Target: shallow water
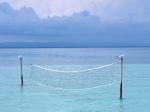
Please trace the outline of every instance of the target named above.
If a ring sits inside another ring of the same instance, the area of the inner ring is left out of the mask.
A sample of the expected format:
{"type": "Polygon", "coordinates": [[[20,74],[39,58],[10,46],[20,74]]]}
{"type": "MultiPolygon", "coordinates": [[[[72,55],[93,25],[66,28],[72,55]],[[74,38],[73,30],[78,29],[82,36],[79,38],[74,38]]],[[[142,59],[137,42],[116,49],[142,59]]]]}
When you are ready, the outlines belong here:
{"type": "Polygon", "coordinates": [[[0,110],[3,112],[39,112],[138,112],[150,110],[150,87],[150,58],[150,48],[117,48],[111,48],[107,49],[0,49],[0,62],[1,60],[0,69],[0,110]],[[116,56],[120,54],[125,54],[125,61],[123,87],[123,99],[121,102],[119,99],[119,83],[117,83],[107,86],[86,90],[71,91],[67,91],[55,89],[50,88],[46,86],[36,84],[29,80],[30,72],[30,64],[48,65],[62,69],[63,66],[67,66],[73,69],[78,69],[78,65],[81,67],[86,68],[96,66],[99,64],[108,64],[116,61],[116,56]],[[19,62],[17,56],[22,54],[24,63],[23,70],[24,78],[25,80],[23,89],[20,86],[20,75],[19,62]],[[74,66],[75,68],[71,67],[74,66]]]}

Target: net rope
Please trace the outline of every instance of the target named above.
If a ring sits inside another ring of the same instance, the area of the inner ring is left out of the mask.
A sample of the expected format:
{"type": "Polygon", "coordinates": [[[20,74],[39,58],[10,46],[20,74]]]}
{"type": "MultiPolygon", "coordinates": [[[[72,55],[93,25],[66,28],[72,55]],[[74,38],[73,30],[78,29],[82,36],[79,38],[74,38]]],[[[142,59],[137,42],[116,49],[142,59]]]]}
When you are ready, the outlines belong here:
{"type": "Polygon", "coordinates": [[[50,89],[54,89],[66,91],[71,91],[69,90],[74,91],[79,91],[84,90],[82,91],[86,90],[97,89],[98,88],[110,86],[117,83],[116,82],[116,81],[103,85],[102,85],[91,87],[87,88],[89,87],[85,88],[79,89],[68,89],[62,88],[56,87],[58,88],[50,86],[49,86],[45,84],[43,84],[37,81],[35,81],[31,79],[33,83],[34,83],[40,86],[50,89]]]}
{"type": "Polygon", "coordinates": [[[47,67],[34,64],[31,64],[31,74],[30,78],[32,82],[40,86],[45,87],[50,89],[67,90],[89,90],[91,89],[103,87],[110,86],[116,83],[116,81],[114,81],[114,76],[112,75],[116,74],[113,69],[114,68],[109,68],[114,66],[112,65],[116,65],[119,63],[118,61],[110,64],[90,68],[88,69],[74,70],[67,71],[69,70],[61,70],[49,68],[47,67]],[[112,76],[109,76],[110,75],[112,76]],[[93,83],[95,84],[92,84],[93,83]]]}
{"type": "Polygon", "coordinates": [[[45,70],[54,72],[58,72],[62,73],[60,72],[65,73],[74,73],[83,72],[95,70],[107,67],[111,66],[117,63],[117,62],[109,64],[106,65],[93,68],[83,70],[73,71],[64,71],[53,69],[48,68],[41,66],[32,64],[32,66],[45,70]]]}

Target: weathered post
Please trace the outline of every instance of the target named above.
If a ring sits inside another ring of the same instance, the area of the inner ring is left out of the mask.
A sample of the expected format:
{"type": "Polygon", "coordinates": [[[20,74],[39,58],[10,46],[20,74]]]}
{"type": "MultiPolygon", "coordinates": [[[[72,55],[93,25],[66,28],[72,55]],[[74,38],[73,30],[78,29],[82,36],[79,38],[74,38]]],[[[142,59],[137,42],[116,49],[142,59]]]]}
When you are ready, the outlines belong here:
{"type": "Polygon", "coordinates": [[[122,56],[119,56],[121,63],[121,73],[120,86],[120,100],[122,100],[123,96],[123,65],[124,59],[124,55],[120,55],[122,56]]]}
{"type": "Polygon", "coordinates": [[[23,62],[22,56],[19,56],[20,62],[20,69],[21,81],[21,86],[23,86],[23,81],[24,83],[23,78],[23,74],[22,70],[23,72],[22,67],[22,60],[23,62]]]}

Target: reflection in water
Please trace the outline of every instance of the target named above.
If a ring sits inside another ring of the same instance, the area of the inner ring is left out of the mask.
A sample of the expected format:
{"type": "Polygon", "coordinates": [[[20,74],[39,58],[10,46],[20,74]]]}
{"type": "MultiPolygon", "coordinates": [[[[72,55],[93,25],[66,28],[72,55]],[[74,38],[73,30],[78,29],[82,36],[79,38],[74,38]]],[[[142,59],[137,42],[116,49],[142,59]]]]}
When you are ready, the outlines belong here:
{"type": "Polygon", "coordinates": [[[22,94],[23,92],[23,86],[20,85],[20,88],[22,94]]]}
{"type": "Polygon", "coordinates": [[[122,99],[121,101],[120,99],[119,106],[119,111],[122,112],[123,112],[124,108],[124,104],[123,101],[125,99],[122,99]]]}

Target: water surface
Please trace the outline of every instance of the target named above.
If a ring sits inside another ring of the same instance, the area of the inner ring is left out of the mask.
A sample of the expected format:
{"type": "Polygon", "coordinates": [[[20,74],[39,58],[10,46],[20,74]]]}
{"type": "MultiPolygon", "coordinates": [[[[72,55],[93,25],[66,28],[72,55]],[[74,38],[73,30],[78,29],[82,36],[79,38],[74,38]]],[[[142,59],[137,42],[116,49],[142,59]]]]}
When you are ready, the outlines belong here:
{"type": "Polygon", "coordinates": [[[150,95],[150,61],[150,48],[105,48],[75,49],[69,48],[71,49],[60,48],[62,49],[0,49],[0,110],[3,112],[40,112],[140,112],[144,112],[150,109],[150,99],[149,101],[150,95]],[[120,101],[119,98],[119,82],[116,83],[109,86],[103,87],[82,91],[66,91],[55,89],[50,88],[34,83],[29,79],[30,73],[30,64],[48,65],[59,68],[65,66],[69,67],[72,69],[81,69],[77,66],[89,68],[95,66],[103,64],[108,64],[113,62],[117,60],[116,56],[120,55],[124,53],[125,57],[123,95],[124,100],[120,101]],[[24,78],[25,80],[23,89],[20,86],[20,71],[18,55],[22,55],[24,64],[23,69],[24,78]]]}

